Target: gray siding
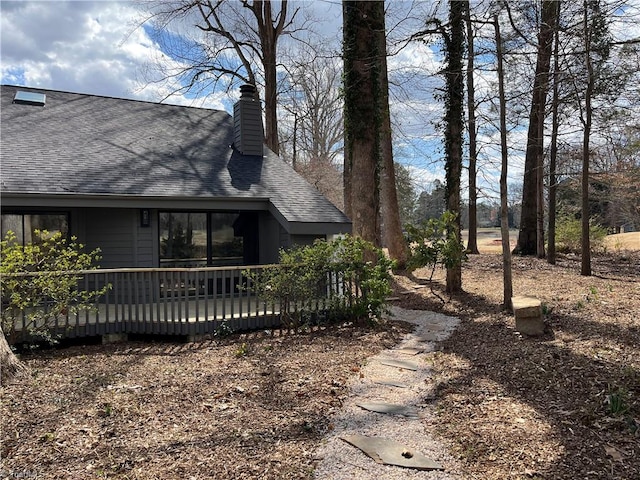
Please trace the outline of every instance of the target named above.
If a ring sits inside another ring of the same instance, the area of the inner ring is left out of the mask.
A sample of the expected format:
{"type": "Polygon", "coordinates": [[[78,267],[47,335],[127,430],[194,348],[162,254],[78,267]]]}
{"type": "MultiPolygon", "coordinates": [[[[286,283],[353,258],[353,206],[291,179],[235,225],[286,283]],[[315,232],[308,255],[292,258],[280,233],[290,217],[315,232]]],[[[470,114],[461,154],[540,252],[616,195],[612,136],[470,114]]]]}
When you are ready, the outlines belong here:
{"type": "Polygon", "coordinates": [[[234,143],[236,148],[242,153],[246,155],[263,155],[263,148],[264,136],[262,126],[262,115],[261,106],[259,102],[244,98],[241,98],[234,106],[234,143]]]}
{"type": "Polygon", "coordinates": [[[280,232],[280,226],[273,216],[266,213],[260,214],[259,225],[259,261],[263,264],[277,263],[279,260],[280,232]]]}
{"type": "MultiPolygon", "coordinates": [[[[155,268],[159,266],[159,242],[158,209],[150,209],[150,226],[146,227],[141,226],[140,209],[114,208],[85,208],[71,210],[72,234],[76,235],[81,243],[85,244],[87,252],[100,247],[102,259],[99,263],[101,268],[155,268]]],[[[269,212],[261,212],[258,216],[258,263],[263,264],[278,263],[280,249],[287,249],[294,245],[311,245],[316,238],[327,238],[322,235],[291,235],[269,212]]]]}
{"type": "Polygon", "coordinates": [[[92,209],[86,211],[84,220],[86,244],[88,250],[100,248],[102,252],[101,268],[119,268],[144,266],[138,264],[136,250],[139,238],[146,235],[139,235],[138,228],[139,224],[138,211],[129,209],[92,209]]]}
{"type": "Polygon", "coordinates": [[[279,225],[279,248],[283,249],[287,249],[291,247],[292,245],[292,237],[288,231],[281,225],[279,225]]]}
{"type": "Polygon", "coordinates": [[[157,212],[151,211],[151,226],[142,228],[140,220],[140,214],[139,210],[136,214],[137,219],[135,227],[135,266],[139,268],[150,268],[158,266],[159,262],[157,248],[158,241],[157,218],[157,212]]]}

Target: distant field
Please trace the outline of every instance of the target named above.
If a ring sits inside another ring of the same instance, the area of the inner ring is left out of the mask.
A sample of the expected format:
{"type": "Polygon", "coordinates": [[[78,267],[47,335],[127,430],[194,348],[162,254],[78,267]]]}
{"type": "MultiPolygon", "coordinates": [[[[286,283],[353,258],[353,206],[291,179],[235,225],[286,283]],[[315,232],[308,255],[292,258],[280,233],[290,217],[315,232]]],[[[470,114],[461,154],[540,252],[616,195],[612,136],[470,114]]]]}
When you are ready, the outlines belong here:
{"type": "MultiPolygon", "coordinates": [[[[477,233],[478,249],[480,253],[499,253],[502,251],[501,240],[501,233],[499,228],[480,228],[477,233]]],[[[515,246],[517,241],[518,230],[513,229],[509,231],[509,237],[511,248],[512,250],[515,246]]],[[[466,247],[468,240],[468,230],[463,230],[462,235],[463,241],[466,247]]]]}
{"type": "MultiPolygon", "coordinates": [[[[500,228],[483,228],[478,230],[478,248],[481,253],[498,253],[502,252],[500,228]]],[[[631,232],[611,235],[606,237],[606,244],[609,251],[622,250],[640,250],[640,232],[631,232]]],[[[511,248],[515,247],[517,240],[518,230],[510,230],[509,235],[511,248]]],[[[467,244],[468,234],[468,230],[463,230],[462,235],[465,245],[467,244]]]]}
{"type": "Polygon", "coordinates": [[[629,250],[640,250],[640,232],[630,232],[628,233],[624,233],[606,236],[606,243],[608,248],[614,250],[618,249],[629,250]]]}

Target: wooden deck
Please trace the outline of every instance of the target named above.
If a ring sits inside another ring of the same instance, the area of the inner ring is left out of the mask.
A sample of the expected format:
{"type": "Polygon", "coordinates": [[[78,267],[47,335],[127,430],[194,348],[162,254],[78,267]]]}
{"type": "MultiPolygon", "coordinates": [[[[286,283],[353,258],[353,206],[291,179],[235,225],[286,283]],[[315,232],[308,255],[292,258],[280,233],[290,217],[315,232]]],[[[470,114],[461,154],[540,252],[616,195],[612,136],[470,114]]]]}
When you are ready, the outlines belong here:
{"type": "MultiPolygon", "coordinates": [[[[137,269],[97,270],[77,273],[81,289],[92,291],[110,284],[110,289],[96,301],[92,308],[69,313],[48,323],[48,330],[57,338],[72,338],[89,336],[139,334],[160,335],[180,335],[192,337],[223,332],[278,328],[282,324],[280,305],[260,298],[252,291],[250,278],[246,275],[247,271],[257,271],[265,267],[212,267],[205,268],[137,269]]],[[[29,312],[23,312],[22,319],[17,320],[10,341],[17,343],[31,338],[28,320],[29,312]]],[[[324,317],[325,299],[314,299],[313,309],[307,305],[306,310],[316,320],[324,317]]],[[[328,281],[327,299],[341,290],[335,281],[328,281]]],[[[292,309],[299,308],[293,304],[292,309]]]]}

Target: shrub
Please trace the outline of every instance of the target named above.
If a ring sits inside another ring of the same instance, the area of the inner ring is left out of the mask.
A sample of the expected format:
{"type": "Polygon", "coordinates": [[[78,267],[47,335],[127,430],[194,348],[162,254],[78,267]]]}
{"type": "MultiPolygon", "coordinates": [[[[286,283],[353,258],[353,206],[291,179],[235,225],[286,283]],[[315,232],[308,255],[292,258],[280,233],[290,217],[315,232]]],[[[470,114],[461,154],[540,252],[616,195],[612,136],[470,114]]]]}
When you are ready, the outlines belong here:
{"type": "Polygon", "coordinates": [[[464,246],[455,236],[454,229],[455,214],[447,211],[439,218],[433,218],[419,225],[406,225],[406,239],[408,244],[409,256],[407,263],[407,269],[411,271],[428,266],[432,267],[431,277],[436,267],[452,268],[461,264],[466,258],[464,246]]]}
{"type": "Polygon", "coordinates": [[[53,342],[56,340],[50,336],[50,330],[59,320],[82,309],[91,308],[94,300],[109,289],[108,285],[97,291],[87,291],[79,288],[79,271],[98,268],[94,265],[100,258],[98,249],[86,254],[83,244],[76,243],[76,238],[72,237],[69,244],[60,232],[52,234],[46,231],[35,230],[35,242],[24,245],[19,244],[13,232],[8,232],[4,240],[0,242],[0,250],[2,257],[0,264],[0,281],[2,308],[1,315],[3,333],[10,339],[16,335],[17,320],[21,322],[23,328],[32,336],[53,342]]]}
{"type": "Polygon", "coordinates": [[[264,268],[260,273],[246,272],[259,296],[269,303],[277,303],[280,307],[283,323],[288,327],[296,327],[309,320],[318,312],[321,303],[329,315],[336,317],[350,316],[359,319],[378,320],[386,310],[386,302],[391,290],[390,284],[393,262],[385,256],[383,252],[369,243],[359,238],[348,236],[329,242],[318,240],[311,246],[298,246],[288,250],[280,250],[280,264],[264,268]]]}
{"type": "MultiPolygon", "coordinates": [[[[575,253],[577,254],[581,252],[582,238],[582,231],[581,220],[576,218],[567,216],[557,220],[556,225],[556,248],[558,252],[565,253],[575,253]]],[[[590,239],[590,248],[592,252],[604,251],[604,242],[607,232],[605,228],[591,220],[590,221],[589,235],[590,239]]]]}

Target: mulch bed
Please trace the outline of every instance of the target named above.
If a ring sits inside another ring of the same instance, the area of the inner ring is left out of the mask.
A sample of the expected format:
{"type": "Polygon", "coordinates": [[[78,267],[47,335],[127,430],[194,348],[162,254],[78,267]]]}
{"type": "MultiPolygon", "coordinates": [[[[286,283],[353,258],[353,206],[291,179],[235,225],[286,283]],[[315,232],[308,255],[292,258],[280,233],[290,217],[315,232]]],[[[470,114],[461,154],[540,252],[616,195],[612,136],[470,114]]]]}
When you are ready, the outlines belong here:
{"type": "Polygon", "coordinates": [[[296,335],[260,333],[236,335],[220,340],[186,344],[174,343],[134,343],[72,347],[22,356],[31,371],[29,377],[3,388],[0,415],[2,419],[1,478],[76,479],[101,478],[136,479],[235,479],[246,478],[279,479],[309,478],[313,469],[315,448],[330,427],[326,417],[345,399],[347,378],[357,372],[366,358],[395,344],[410,327],[400,323],[373,328],[344,325],[296,335]]]}
{"type": "Polygon", "coordinates": [[[424,284],[418,271],[415,278],[399,278],[398,292],[404,307],[437,309],[460,316],[463,322],[433,357],[438,418],[432,425],[462,462],[468,478],[499,479],[510,478],[579,479],[640,479],[640,255],[636,252],[596,257],[593,262],[593,277],[580,277],[579,257],[563,255],[554,266],[541,259],[514,257],[514,294],[534,296],[542,300],[547,331],[543,337],[523,337],[516,332],[513,316],[502,311],[502,258],[498,255],[471,256],[463,271],[463,285],[465,293],[440,306],[422,289],[416,289],[415,283],[424,284]]]}

